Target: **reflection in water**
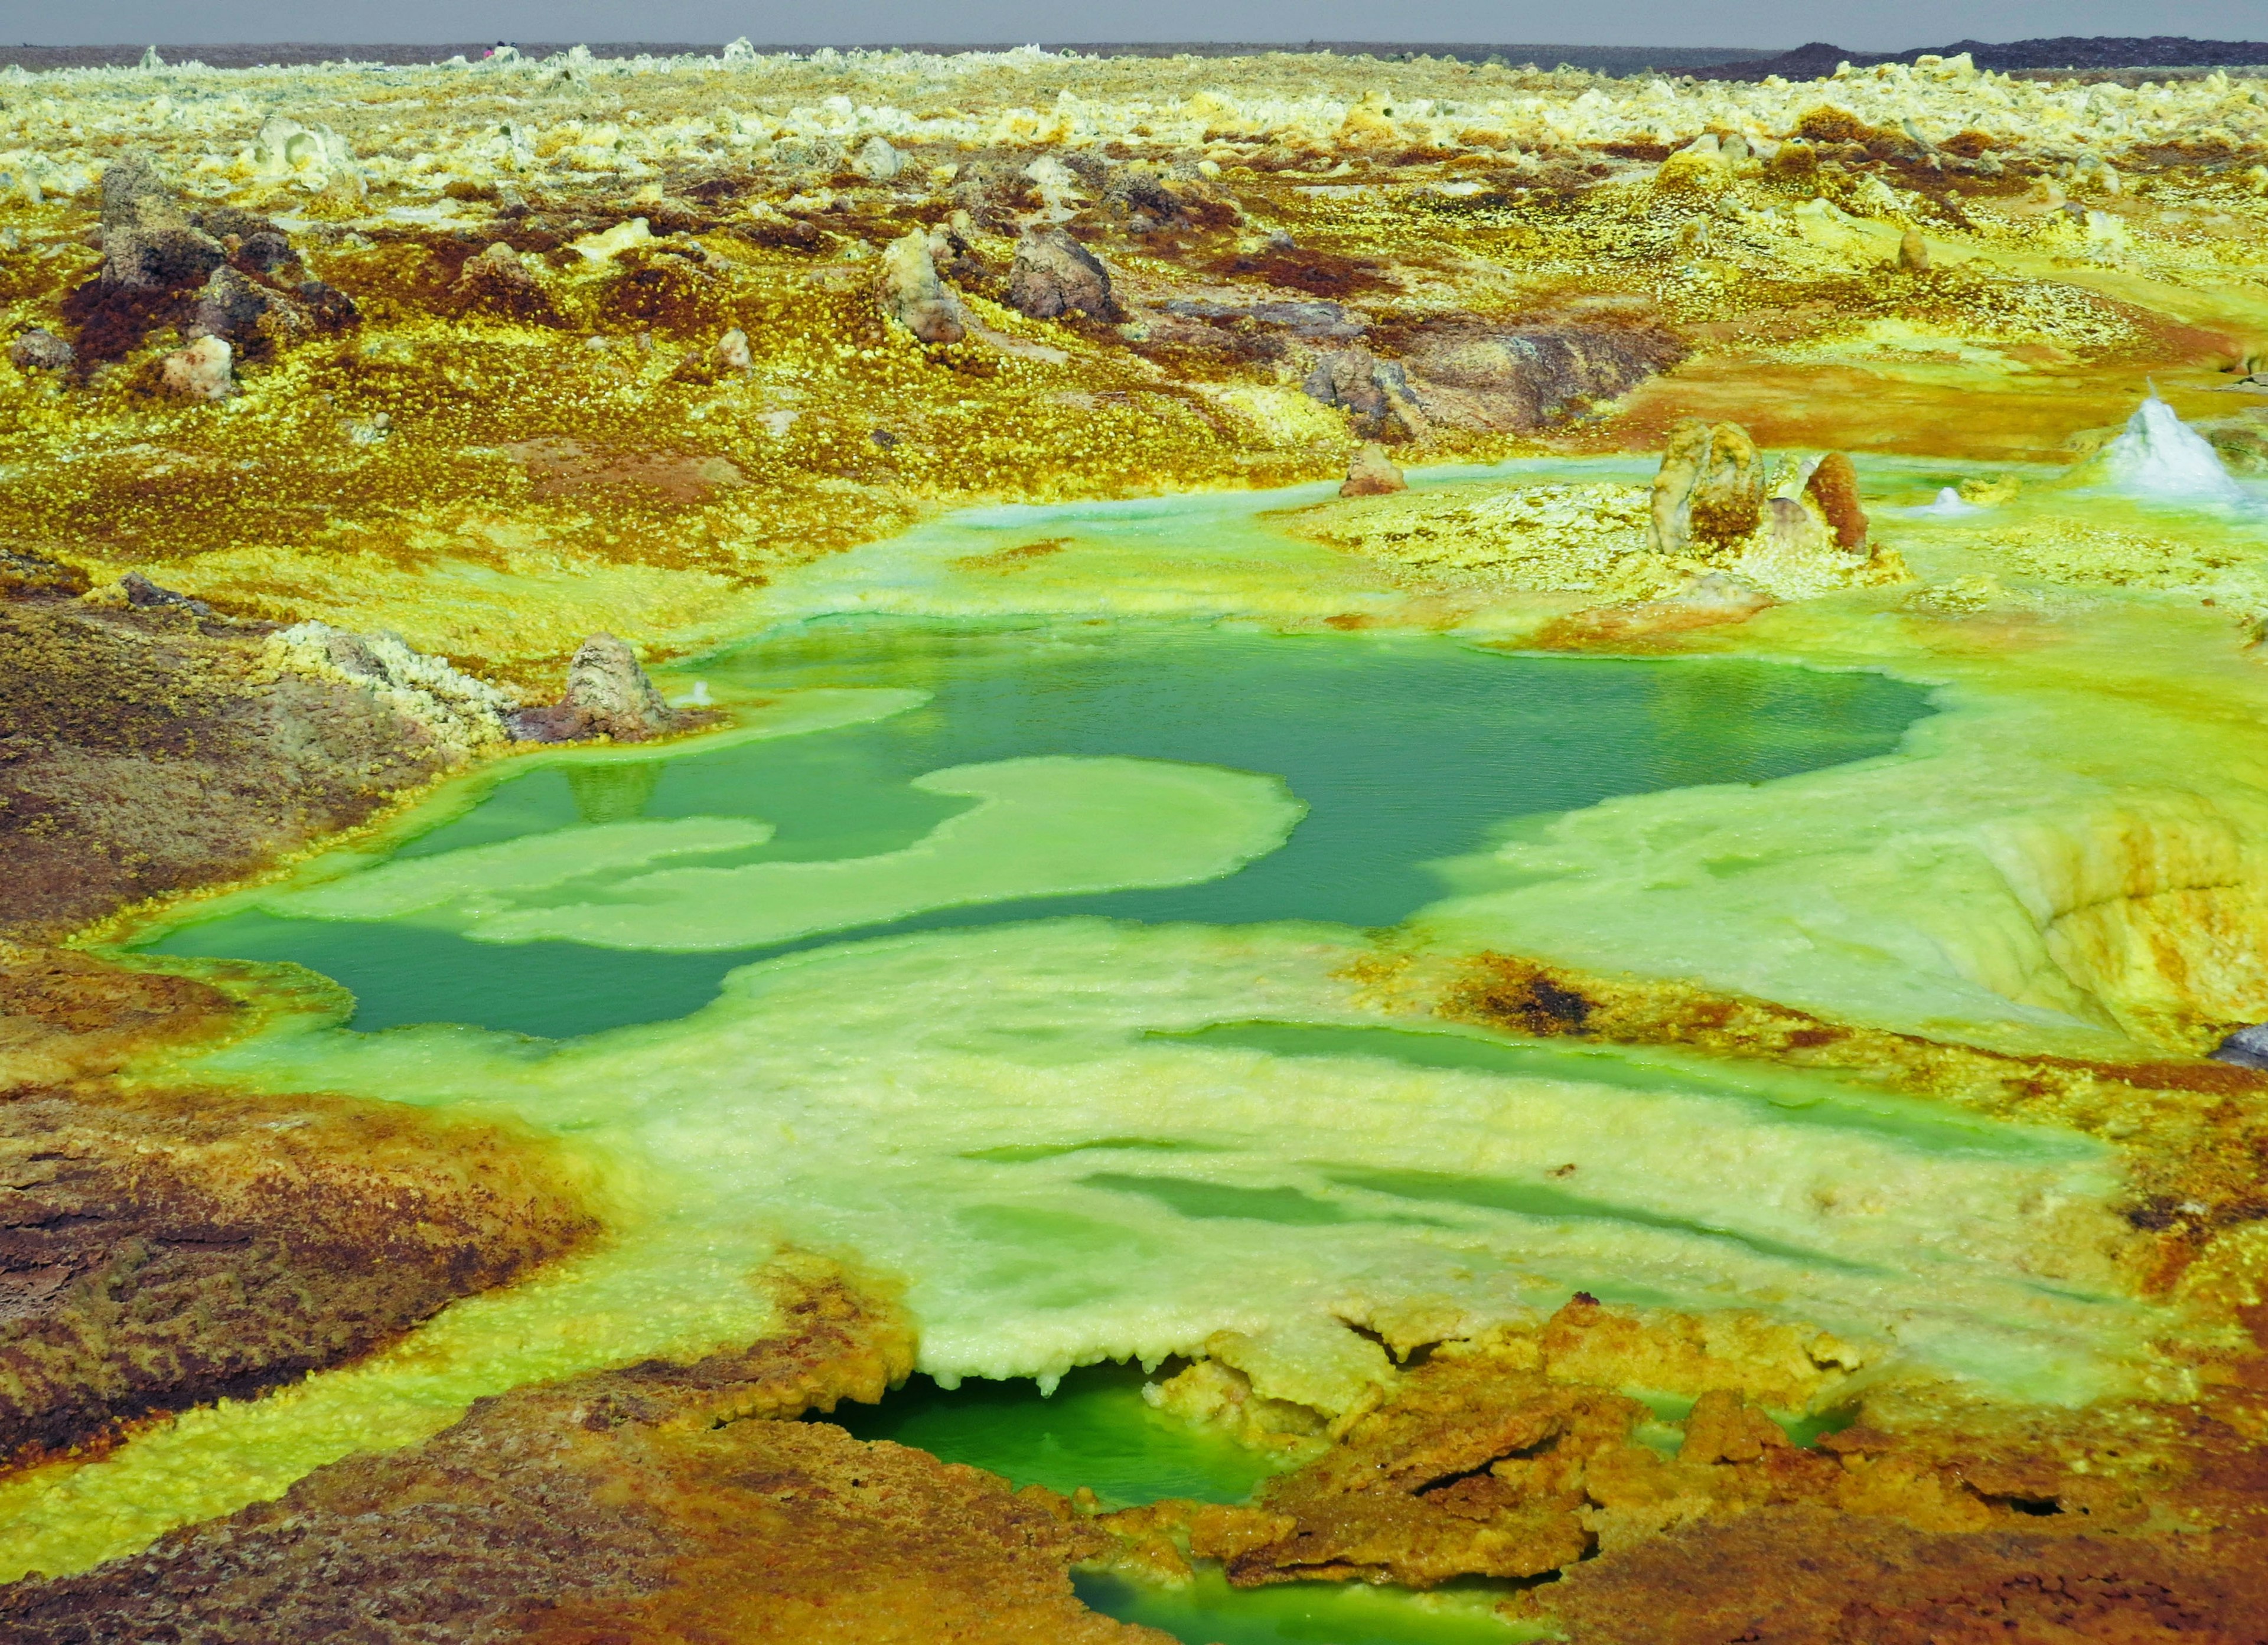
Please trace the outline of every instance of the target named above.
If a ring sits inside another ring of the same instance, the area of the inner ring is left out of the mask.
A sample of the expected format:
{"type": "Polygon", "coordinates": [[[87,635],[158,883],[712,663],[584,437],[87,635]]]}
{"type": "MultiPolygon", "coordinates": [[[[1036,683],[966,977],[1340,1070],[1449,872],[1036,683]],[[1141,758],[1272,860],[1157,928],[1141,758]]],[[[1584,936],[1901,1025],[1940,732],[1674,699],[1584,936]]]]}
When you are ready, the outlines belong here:
{"type": "Polygon", "coordinates": [[[662,761],[657,760],[569,765],[565,774],[578,815],[583,822],[600,825],[641,819],[656,791],[662,775],[662,761]]]}

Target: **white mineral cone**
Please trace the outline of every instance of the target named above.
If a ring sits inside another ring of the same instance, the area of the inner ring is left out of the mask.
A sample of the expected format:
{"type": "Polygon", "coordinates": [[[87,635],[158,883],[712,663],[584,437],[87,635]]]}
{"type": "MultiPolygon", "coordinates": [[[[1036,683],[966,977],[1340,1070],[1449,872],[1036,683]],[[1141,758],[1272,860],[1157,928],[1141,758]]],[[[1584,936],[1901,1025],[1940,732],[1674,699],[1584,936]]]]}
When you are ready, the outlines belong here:
{"type": "Polygon", "coordinates": [[[2111,485],[2134,496],[2186,502],[2235,503],[2243,501],[2245,494],[2223,465],[2210,444],[2188,425],[2153,391],[2103,454],[2103,469],[2111,485]]]}

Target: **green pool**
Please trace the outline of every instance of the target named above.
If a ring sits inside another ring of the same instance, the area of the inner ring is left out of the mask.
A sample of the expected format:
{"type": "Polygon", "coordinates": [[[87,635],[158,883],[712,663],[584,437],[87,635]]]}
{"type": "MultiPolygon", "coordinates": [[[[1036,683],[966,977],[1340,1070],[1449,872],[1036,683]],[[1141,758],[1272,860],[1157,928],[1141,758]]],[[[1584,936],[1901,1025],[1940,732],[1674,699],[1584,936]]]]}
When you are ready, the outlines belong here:
{"type": "Polygon", "coordinates": [[[1318,920],[1359,927],[1389,926],[1443,892],[1427,863],[1476,848],[1510,819],[1587,805],[1611,796],[1704,783],[1751,783],[1888,752],[1926,705],[1920,689],[1872,672],[1832,673],[1744,661],[1638,661],[1502,656],[1441,638],[1279,637],[1213,628],[1060,627],[974,630],[842,618],[721,656],[700,673],[721,687],[908,687],[931,694],[925,705],[874,723],[704,752],[696,745],[639,761],[542,767],[504,780],[474,809],[403,846],[408,859],[627,821],[759,816],[774,830],[763,843],[710,852],[704,864],[855,859],[904,850],[974,802],[910,786],[924,773],[1037,756],[1189,762],[1276,775],[1307,809],[1286,843],[1228,876],[1168,887],[989,900],[776,943],[686,952],[555,940],[475,943],[444,918],[341,921],[250,910],[180,928],[151,946],[159,952],[297,962],[342,982],[356,995],[355,1029],[452,1021],[556,1039],[684,1016],[712,1000],[725,974],[756,958],[856,935],[869,936],[1086,913],[1146,922],[1318,920]]]}

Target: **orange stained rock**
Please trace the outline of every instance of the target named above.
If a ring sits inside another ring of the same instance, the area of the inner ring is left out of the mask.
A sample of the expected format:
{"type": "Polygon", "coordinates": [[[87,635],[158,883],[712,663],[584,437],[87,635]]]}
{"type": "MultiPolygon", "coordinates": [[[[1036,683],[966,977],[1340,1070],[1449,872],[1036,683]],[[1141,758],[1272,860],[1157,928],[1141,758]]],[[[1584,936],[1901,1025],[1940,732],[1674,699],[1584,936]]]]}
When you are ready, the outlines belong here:
{"type": "Polygon", "coordinates": [[[1859,501],[1858,478],[1849,456],[1837,451],[1823,457],[1806,483],[1805,491],[1823,514],[1839,547],[1851,552],[1866,544],[1869,522],[1859,501]]]}

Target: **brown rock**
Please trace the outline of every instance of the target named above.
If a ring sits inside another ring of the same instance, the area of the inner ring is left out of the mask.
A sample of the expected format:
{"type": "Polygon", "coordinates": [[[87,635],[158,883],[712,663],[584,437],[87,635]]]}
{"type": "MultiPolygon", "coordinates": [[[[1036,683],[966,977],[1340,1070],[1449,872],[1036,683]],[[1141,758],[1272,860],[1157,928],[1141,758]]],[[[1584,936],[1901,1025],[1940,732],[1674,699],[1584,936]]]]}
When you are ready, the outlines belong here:
{"type": "Polygon", "coordinates": [[[1998,1528],[1964,1533],[1925,1533],[1886,1518],[1843,1515],[1808,1506],[1772,1506],[1724,1521],[1703,1520],[1580,1566],[1525,1603],[1529,1614],[1545,1613],[1580,1645],[1993,1645],[2019,1640],[2111,1645],[2250,1645],[2268,1612],[2268,1545],[2255,1532],[2228,1531],[2161,1538],[1998,1528]]]}
{"type": "MultiPolygon", "coordinates": [[[[9,1299],[7,1332],[0,1337],[0,1455],[63,1449],[98,1437],[118,1421],[247,1392],[353,1356],[456,1298],[495,1285],[593,1231],[531,1144],[386,1104],[308,1097],[276,1101],[207,1092],[33,1092],[0,1105],[0,1281],[9,1299]]],[[[39,962],[40,951],[0,949],[0,1025],[62,1015],[84,1040],[91,1015],[145,1019],[173,1002],[129,991],[103,997],[95,967],[39,962]]],[[[222,1017],[225,998],[202,1014],[222,1017]]]]}
{"type": "Polygon", "coordinates": [[[1073,310],[1100,320],[1116,320],[1123,315],[1113,297],[1110,278],[1105,265],[1064,228],[1027,229],[1020,239],[1006,298],[1011,306],[1035,319],[1056,319],[1073,310]]]}
{"type": "Polygon", "coordinates": [[[229,266],[216,268],[200,293],[189,329],[192,334],[222,337],[236,348],[262,345],[273,333],[302,330],[310,323],[298,305],[229,266]]]}
{"type": "Polygon", "coordinates": [[[545,291],[512,246],[498,240],[464,261],[450,290],[453,300],[462,307],[540,323],[552,323],[558,318],[545,291]]]}
{"type": "Polygon", "coordinates": [[[314,1472],[279,1500],[170,1534],[152,1548],[69,1578],[26,1580],[0,1590],[0,1635],[18,1645],[165,1638],[193,1645],[302,1645],[313,1640],[401,1645],[484,1641],[682,1645],[690,1641],[835,1641],[845,1645],[1173,1645],[1167,1636],[1089,1612],[1073,1594],[1069,1567],[1109,1546],[1064,1499],[889,1443],[863,1443],[832,1424],[792,1419],[845,1398],[873,1401],[911,1369],[913,1334],[895,1311],[810,1266],[770,1278],[784,1321],[780,1335],[687,1365],[657,1362],[574,1377],[481,1401],[457,1424],[423,1443],[386,1456],[355,1455],[314,1472]]]}
{"type": "Polygon", "coordinates": [[[1837,547],[1850,553],[1865,547],[1870,523],[1859,502],[1858,478],[1849,456],[1838,452],[1824,456],[1806,482],[1805,493],[1820,510],[1832,531],[1837,547]]]}
{"type": "Polygon", "coordinates": [[[512,736],[521,741],[555,742],[602,735],[618,741],[637,741],[681,729],[687,717],[667,705],[645,674],[630,646],[604,632],[592,635],[577,651],[570,665],[566,694],[557,704],[518,711],[507,723],[512,736]]]}
{"type": "Polygon", "coordinates": [[[69,369],[75,361],[75,352],[69,342],[46,329],[34,327],[18,335],[10,345],[9,358],[19,369],[58,371],[69,369]]]}
{"type": "Polygon", "coordinates": [[[0,847],[8,868],[0,885],[0,933],[57,934],[141,899],[243,874],[328,831],[362,822],[397,789],[432,776],[446,760],[422,726],[350,684],[276,673],[258,632],[182,623],[169,613],[56,600],[0,601],[0,716],[11,757],[0,760],[0,847]]]}
{"type": "Polygon", "coordinates": [[[1533,326],[1502,330],[1467,318],[1423,325],[1408,343],[1403,361],[1434,423],[1509,432],[1542,427],[1600,400],[1621,394],[1678,358],[1681,347],[1665,333],[1643,328],[1594,326],[1533,326]]]}
{"type": "Polygon", "coordinates": [[[1765,1414],[1749,1407],[1737,1392],[1720,1389],[1700,1394],[1688,1417],[1677,1460],[1686,1464],[1742,1463],[1756,1461],[1769,1450],[1790,1445],[1785,1432],[1765,1414]]]}
{"type": "Polygon", "coordinates": [[[1360,446],[1351,462],[1346,478],[1338,491],[1343,498],[1389,494],[1406,490],[1406,481],[1400,469],[1388,459],[1381,447],[1374,443],[1360,446]]]}
{"type": "Polygon", "coordinates": [[[1366,437],[1421,438],[1429,430],[1429,422],[1412,391],[1403,367],[1397,362],[1379,359],[1366,348],[1357,347],[1322,355],[1304,381],[1304,392],[1322,403],[1344,408],[1355,430],[1366,437]]]}
{"type": "Polygon", "coordinates": [[[163,290],[195,284],[226,261],[226,253],[218,242],[190,224],[174,192],[146,153],[130,151],[106,170],[102,181],[103,264],[99,280],[106,287],[135,290],[163,290]]]}
{"type": "Polygon", "coordinates": [[[1913,273],[1926,272],[1930,267],[1930,258],[1926,241],[1917,230],[1909,229],[1902,235],[1896,255],[1896,266],[1901,270],[1913,273]]]}

